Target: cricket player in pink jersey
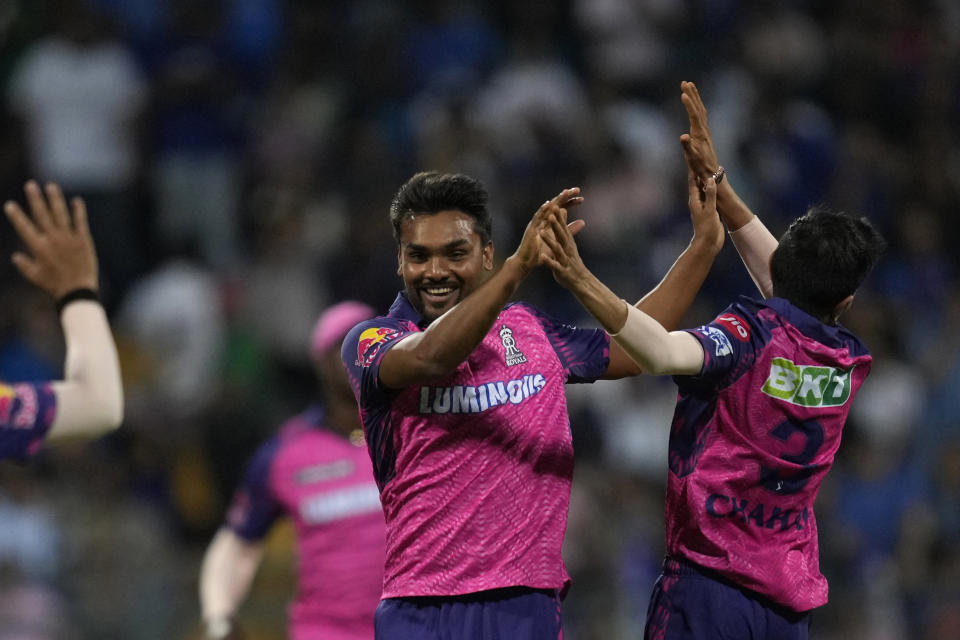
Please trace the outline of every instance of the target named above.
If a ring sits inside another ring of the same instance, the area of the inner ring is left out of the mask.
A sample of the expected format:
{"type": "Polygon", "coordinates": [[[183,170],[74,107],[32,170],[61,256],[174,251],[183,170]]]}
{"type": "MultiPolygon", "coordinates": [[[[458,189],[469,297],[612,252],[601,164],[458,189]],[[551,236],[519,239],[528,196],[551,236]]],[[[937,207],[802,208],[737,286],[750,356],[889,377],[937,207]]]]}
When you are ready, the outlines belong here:
{"type": "Polygon", "coordinates": [[[11,201],[4,204],[5,213],[25,246],[26,252],[16,252],[12,258],[15,265],[28,280],[50,294],[56,302],[66,342],[65,376],[63,380],[38,383],[0,383],[0,458],[24,459],[35,453],[46,438],[100,435],[119,426],[123,417],[123,390],[117,354],[107,317],[98,297],[98,263],[83,200],[73,199],[69,208],[59,185],[48,183],[43,191],[36,182],[30,181],[24,188],[31,215],[27,215],[18,204],[11,201]]]}
{"type": "MultiPolygon", "coordinates": [[[[740,299],[708,324],[691,330],[669,332],[654,319],[617,297],[583,266],[563,213],[552,219],[543,239],[550,252],[546,259],[558,281],[571,290],[647,374],[673,374],[680,390],[670,434],[666,513],[667,557],[649,606],[645,637],[652,640],[704,640],[718,638],[797,640],[808,638],[810,610],[827,602],[827,582],[820,572],[814,502],[823,477],[832,465],[852,401],[873,362],[865,345],[837,321],[885,248],[883,239],[866,219],[814,208],[793,222],[778,243],[733,192],[727,181],[723,215],[766,300],[740,299]],[[754,241],[743,247],[744,234],[752,235],[754,241]]],[[[717,226],[717,184],[724,177],[709,143],[705,110],[694,85],[684,82],[682,99],[690,115],[691,132],[682,138],[689,168],[689,207],[715,218],[717,226]]]]}
{"type": "MultiPolygon", "coordinates": [[[[344,340],[342,355],[358,401],[387,524],[386,564],[383,595],[375,620],[377,639],[557,639],[563,633],[559,601],[570,582],[561,555],[571,489],[573,453],[564,384],[636,375],[641,370],[602,330],[576,328],[553,320],[526,303],[506,304],[524,277],[543,262],[540,232],[549,218],[582,201],[578,189],[566,189],[540,207],[531,220],[516,252],[494,271],[491,220],[483,187],[467,175],[427,172],[414,175],[396,194],[390,212],[398,247],[398,272],[405,286],[387,315],[358,324],[344,340]]],[[[676,324],[691,303],[724,239],[712,223],[694,217],[694,238],[662,282],[637,305],[670,327],[676,324]]]]}
{"type": "Polygon", "coordinates": [[[352,326],[375,315],[371,307],[351,300],[334,306],[321,315],[314,329],[311,352],[323,393],[323,402],[282,424],[279,432],[256,451],[235,496],[224,527],[217,533],[206,554],[200,576],[201,605],[208,638],[228,638],[234,633],[232,619],[248,592],[262,555],[262,541],[278,518],[288,514],[294,521],[298,546],[297,591],[289,612],[289,636],[294,640],[369,640],[373,638],[373,618],[383,584],[384,546],[384,519],[352,392],[339,358],[341,340],[352,326]]]}

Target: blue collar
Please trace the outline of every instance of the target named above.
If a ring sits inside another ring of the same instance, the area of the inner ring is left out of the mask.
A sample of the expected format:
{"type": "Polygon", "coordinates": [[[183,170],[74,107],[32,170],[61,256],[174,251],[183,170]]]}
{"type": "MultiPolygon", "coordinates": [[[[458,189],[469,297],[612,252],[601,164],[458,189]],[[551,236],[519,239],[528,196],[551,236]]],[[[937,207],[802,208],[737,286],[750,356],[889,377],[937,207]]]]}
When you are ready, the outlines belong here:
{"type": "Polygon", "coordinates": [[[787,320],[790,324],[794,326],[803,334],[831,348],[840,348],[844,346],[850,346],[851,339],[856,342],[860,342],[851,332],[840,324],[830,325],[823,322],[797,307],[787,300],[782,298],[773,297],[762,301],[752,300],[755,304],[768,307],[787,320]]]}
{"type": "Polygon", "coordinates": [[[400,291],[388,312],[389,317],[405,320],[412,322],[423,330],[429,323],[425,322],[422,316],[411,304],[404,291],[400,291]]]}

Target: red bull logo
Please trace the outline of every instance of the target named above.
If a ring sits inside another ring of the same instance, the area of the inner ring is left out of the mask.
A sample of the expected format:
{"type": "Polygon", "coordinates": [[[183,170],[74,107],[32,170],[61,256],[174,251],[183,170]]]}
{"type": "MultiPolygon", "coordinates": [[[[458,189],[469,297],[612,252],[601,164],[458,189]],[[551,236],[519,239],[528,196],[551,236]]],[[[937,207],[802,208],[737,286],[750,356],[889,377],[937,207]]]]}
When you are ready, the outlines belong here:
{"type": "Polygon", "coordinates": [[[358,358],[356,364],[359,366],[369,366],[374,360],[382,347],[400,335],[400,331],[392,328],[383,328],[375,327],[364,330],[360,335],[358,341],[358,358]]]}

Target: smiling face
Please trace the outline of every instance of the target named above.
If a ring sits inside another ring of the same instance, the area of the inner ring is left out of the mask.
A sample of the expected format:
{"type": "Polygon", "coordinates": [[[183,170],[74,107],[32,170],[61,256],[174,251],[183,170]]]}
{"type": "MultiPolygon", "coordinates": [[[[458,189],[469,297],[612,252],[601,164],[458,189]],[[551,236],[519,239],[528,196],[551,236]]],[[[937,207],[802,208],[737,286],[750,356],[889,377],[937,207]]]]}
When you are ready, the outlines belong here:
{"type": "Polygon", "coordinates": [[[438,213],[409,216],[402,222],[398,254],[399,272],[403,279],[406,294],[411,303],[427,321],[432,322],[472,292],[486,280],[493,268],[493,242],[484,242],[475,230],[473,217],[459,211],[447,210],[438,213]]]}

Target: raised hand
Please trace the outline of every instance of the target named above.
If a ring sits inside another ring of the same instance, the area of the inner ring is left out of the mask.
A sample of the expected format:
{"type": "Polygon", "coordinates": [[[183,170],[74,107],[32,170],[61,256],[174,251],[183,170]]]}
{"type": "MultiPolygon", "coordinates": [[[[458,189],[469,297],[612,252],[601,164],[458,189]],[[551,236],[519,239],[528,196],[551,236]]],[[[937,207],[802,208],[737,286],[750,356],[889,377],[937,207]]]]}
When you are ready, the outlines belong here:
{"type": "Polygon", "coordinates": [[[688,169],[688,205],[694,230],[694,239],[701,238],[717,252],[722,248],[725,238],[725,230],[717,211],[717,185],[712,175],[706,178],[702,190],[693,171],[688,169]]]}
{"type": "Polygon", "coordinates": [[[712,139],[707,120],[707,110],[694,83],[685,81],[681,85],[681,100],[687,112],[689,123],[689,132],[681,135],[680,140],[688,167],[695,175],[698,185],[702,188],[708,177],[714,176],[719,167],[719,163],[712,139]]]}
{"type": "MultiPolygon", "coordinates": [[[[514,255],[527,271],[544,264],[545,251],[541,235],[541,231],[548,225],[551,218],[561,216],[566,219],[567,208],[583,203],[579,187],[565,189],[550,200],[543,203],[528,224],[522,239],[514,255]]],[[[577,226],[577,232],[583,225],[582,223],[577,226]]]]}
{"type": "Polygon", "coordinates": [[[585,227],[584,220],[576,220],[568,225],[567,218],[567,211],[564,207],[547,216],[545,223],[540,231],[543,263],[547,265],[553,273],[555,280],[564,287],[570,289],[578,282],[582,282],[588,272],[581,258],[573,236],[585,227]]]}
{"type": "Polygon", "coordinates": [[[53,183],[47,183],[44,193],[36,182],[32,180],[26,183],[24,190],[31,214],[29,217],[15,201],[8,201],[4,207],[5,213],[26,247],[27,252],[16,251],[12,256],[12,261],[25,278],[58,299],[73,290],[84,288],[96,291],[98,286],[98,267],[94,244],[89,230],[86,208],[81,198],[74,198],[71,202],[72,216],[60,187],[53,183]]]}

